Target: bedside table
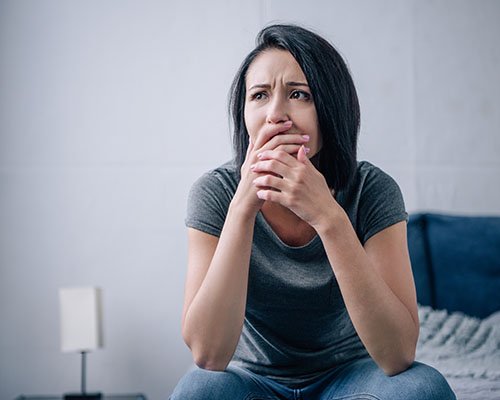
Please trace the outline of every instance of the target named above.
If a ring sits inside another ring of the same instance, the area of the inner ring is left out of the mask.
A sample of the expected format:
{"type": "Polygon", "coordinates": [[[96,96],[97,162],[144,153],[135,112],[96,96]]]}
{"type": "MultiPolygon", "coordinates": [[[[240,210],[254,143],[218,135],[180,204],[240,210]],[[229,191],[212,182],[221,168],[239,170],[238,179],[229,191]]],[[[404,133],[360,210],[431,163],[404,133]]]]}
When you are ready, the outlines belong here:
{"type": "MultiPolygon", "coordinates": [[[[139,394],[108,394],[110,395],[103,394],[102,400],[147,400],[145,395],[139,394]]],[[[64,395],[52,395],[54,396],[48,395],[19,395],[15,400],[64,400],[64,395]]]]}

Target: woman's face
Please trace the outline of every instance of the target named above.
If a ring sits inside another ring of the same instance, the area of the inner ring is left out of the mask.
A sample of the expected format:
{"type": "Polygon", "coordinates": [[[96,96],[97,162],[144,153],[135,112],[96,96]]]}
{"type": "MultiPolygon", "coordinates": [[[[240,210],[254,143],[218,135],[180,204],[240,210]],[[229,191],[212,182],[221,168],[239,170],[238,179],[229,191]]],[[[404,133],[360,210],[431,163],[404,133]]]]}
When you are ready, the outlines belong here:
{"type": "Polygon", "coordinates": [[[277,125],[292,120],[292,126],[286,133],[309,135],[310,141],[304,145],[310,148],[309,159],[321,149],[322,142],[318,126],[316,109],[308,83],[301,68],[294,58],[288,51],[276,49],[269,49],[259,54],[248,68],[246,79],[246,93],[244,113],[246,127],[253,144],[259,136],[269,124],[277,125]]]}

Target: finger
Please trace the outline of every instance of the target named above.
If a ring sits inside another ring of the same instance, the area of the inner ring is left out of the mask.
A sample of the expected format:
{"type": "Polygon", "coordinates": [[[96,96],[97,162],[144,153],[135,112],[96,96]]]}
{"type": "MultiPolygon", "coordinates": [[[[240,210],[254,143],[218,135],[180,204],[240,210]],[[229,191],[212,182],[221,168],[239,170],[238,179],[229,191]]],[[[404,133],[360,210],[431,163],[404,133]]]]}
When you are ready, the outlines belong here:
{"type": "Polygon", "coordinates": [[[297,152],[300,145],[306,144],[309,140],[309,135],[293,134],[286,134],[282,133],[274,136],[259,149],[262,150],[273,150],[279,148],[279,146],[288,145],[293,145],[297,146],[297,152]]]}
{"type": "Polygon", "coordinates": [[[254,145],[253,146],[253,142],[251,138],[249,138],[249,143],[247,147],[247,150],[245,158],[246,160],[253,149],[254,145]]]}
{"type": "Polygon", "coordinates": [[[261,189],[272,189],[280,191],[284,190],[286,187],[286,183],[283,178],[277,177],[273,175],[267,175],[262,175],[253,180],[255,186],[261,189]]]}
{"type": "Polygon", "coordinates": [[[286,131],[290,129],[293,125],[292,121],[288,121],[275,125],[270,125],[265,127],[261,133],[257,138],[255,142],[255,149],[259,149],[266,143],[274,136],[286,131]]]}
{"type": "Polygon", "coordinates": [[[260,161],[271,160],[276,160],[284,164],[285,166],[292,167],[296,165],[297,161],[292,155],[284,151],[280,150],[267,150],[256,154],[260,161]]]}
{"type": "MultiPolygon", "coordinates": [[[[302,145],[281,145],[274,149],[275,150],[280,150],[285,152],[295,157],[296,157],[301,146],[302,145]]],[[[308,154],[310,152],[310,148],[306,147],[304,147],[305,149],[306,154],[308,154]]]]}
{"type": "Polygon", "coordinates": [[[301,146],[302,145],[290,144],[282,144],[273,149],[268,149],[271,150],[282,151],[287,153],[291,155],[296,155],[298,152],[301,146]]]}
{"type": "Polygon", "coordinates": [[[297,154],[297,160],[307,165],[311,164],[311,162],[307,156],[307,153],[311,150],[302,145],[299,150],[297,154]]]}
{"type": "Polygon", "coordinates": [[[254,153],[252,158],[252,154],[254,147],[254,145],[251,139],[249,139],[249,144],[248,144],[246,153],[245,158],[243,161],[242,170],[243,168],[247,168],[248,164],[254,162],[253,160],[255,160],[255,155],[254,153]]]}
{"type": "Polygon", "coordinates": [[[271,173],[275,175],[283,177],[289,174],[290,168],[286,165],[279,161],[271,159],[271,160],[258,161],[258,162],[254,164],[250,167],[253,172],[260,173],[271,173]]]}
{"type": "Polygon", "coordinates": [[[284,201],[283,193],[273,190],[262,189],[262,190],[257,191],[257,197],[262,200],[269,201],[281,204],[285,206],[284,201]]]}

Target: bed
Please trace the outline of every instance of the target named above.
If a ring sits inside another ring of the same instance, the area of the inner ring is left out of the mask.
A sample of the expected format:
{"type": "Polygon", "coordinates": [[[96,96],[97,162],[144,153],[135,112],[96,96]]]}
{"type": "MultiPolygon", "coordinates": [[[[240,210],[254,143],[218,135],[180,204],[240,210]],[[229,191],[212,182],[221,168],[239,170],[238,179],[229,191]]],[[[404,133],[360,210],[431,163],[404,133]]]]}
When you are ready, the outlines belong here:
{"type": "Polygon", "coordinates": [[[430,213],[410,215],[408,226],[408,242],[417,292],[421,328],[417,351],[417,360],[437,368],[447,379],[457,396],[457,400],[500,400],[500,217],[455,216],[430,213]]]}

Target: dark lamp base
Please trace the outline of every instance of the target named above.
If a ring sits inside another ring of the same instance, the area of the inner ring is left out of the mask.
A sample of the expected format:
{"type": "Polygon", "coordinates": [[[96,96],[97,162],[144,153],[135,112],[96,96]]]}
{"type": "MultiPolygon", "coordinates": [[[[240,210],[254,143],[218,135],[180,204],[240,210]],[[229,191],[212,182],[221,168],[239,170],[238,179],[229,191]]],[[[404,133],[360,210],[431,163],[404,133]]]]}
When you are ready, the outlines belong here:
{"type": "Polygon", "coordinates": [[[103,397],[101,393],[66,393],[68,394],[64,394],[64,400],[101,400],[103,397]]]}

